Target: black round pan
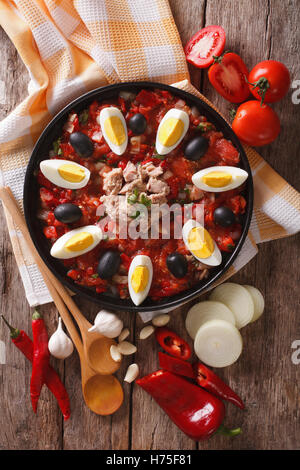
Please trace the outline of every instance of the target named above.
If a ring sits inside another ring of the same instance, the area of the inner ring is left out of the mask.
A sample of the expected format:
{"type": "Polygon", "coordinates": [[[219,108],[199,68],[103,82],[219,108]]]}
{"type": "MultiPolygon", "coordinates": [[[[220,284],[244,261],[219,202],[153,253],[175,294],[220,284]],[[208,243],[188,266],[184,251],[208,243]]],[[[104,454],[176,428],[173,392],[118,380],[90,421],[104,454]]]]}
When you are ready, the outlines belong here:
{"type": "Polygon", "coordinates": [[[74,292],[110,310],[119,311],[147,312],[174,308],[196,297],[206,289],[227,271],[240,251],[246,238],[251,219],[253,204],[253,185],[250,167],[245,153],[238,139],[230,127],[218,113],[203,101],[191,94],[168,85],[150,82],[129,82],[104,87],[90,91],[72,102],[56,115],[43,131],[33,150],[27,169],[24,186],[24,208],[26,221],[33,241],[41,257],[57,278],[74,292]],[[66,275],[66,269],[61,262],[50,256],[48,244],[42,232],[40,222],[36,217],[39,202],[38,189],[35,173],[41,160],[47,159],[53,143],[60,135],[68,114],[73,110],[78,113],[87,107],[94,100],[102,101],[115,97],[121,91],[138,92],[142,89],[154,89],[156,88],[163,89],[185,100],[188,105],[197,107],[201,113],[223,133],[225,138],[231,140],[240,153],[241,159],[240,166],[248,172],[249,176],[247,180],[246,190],[247,208],[243,220],[243,229],[241,237],[232,253],[222,253],[223,261],[221,265],[210,270],[209,277],[188,290],[171,297],[167,297],[155,302],[148,298],[137,308],[130,299],[122,300],[106,293],[98,294],[89,288],[77,285],[66,275]]]}

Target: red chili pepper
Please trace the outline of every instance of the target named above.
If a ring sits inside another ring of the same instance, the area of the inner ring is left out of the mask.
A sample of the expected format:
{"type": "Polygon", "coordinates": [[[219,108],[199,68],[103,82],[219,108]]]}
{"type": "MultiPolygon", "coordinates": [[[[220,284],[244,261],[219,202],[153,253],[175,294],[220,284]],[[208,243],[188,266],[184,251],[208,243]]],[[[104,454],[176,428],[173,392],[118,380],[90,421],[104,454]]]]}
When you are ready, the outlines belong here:
{"type": "Polygon", "coordinates": [[[221,425],[225,415],[225,408],[223,402],[214,396],[183,378],[167,371],[159,370],[136,381],[136,383],[152,396],[158,404],[167,414],[172,421],[187,435],[191,438],[197,441],[207,439],[216,432],[224,433],[228,435],[236,435],[241,432],[240,428],[233,430],[228,430],[221,425]]]}
{"type": "Polygon", "coordinates": [[[167,352],[173,356],[186,360],[188,360],[191,356],[191,349],[187,342],[171,330],[165,327],[161,327],[156,329],[155,334],[157,340],[161,347],[167,352]]]}
{"type": "MultiPolygon", "coordinates": [[[[49,365],[48,370],[46,374],[46,379],[45,383],[46,385],[55,397],[63,414],[65,421],[70,417],[70,406],[68,394],[64,386],[55,370],[49,365]]],[[[33,362],[33,342],[24,331],[12,327],[2,315],[4,321],[10,330],[10,334],[12,341],[16,346],[24,355],[30,362],[33,362]]]]}
{"type": "Polygon", "coordinates": [[[178,358],[173,357],[161,352],[158,352],[159,358],[159,364],[161,369],[171,372],[178,375],[184,376],[190,378],[195,378],[195,372],[191,363],[188,362],[178,358]]]}
{"type": "Polygon", "coordinates": [[[228,401],[236,405],[241,409],[245,409],[245,405],[239,396],[211,370],[202,364],[199,363],[195,365],[196,380],[199,385],[204,388],[218,397],[228,401]]]}
{"type": "Polygon", "coordinates": [[[44,321],[39,313],[35,311],[32,317],[33,346],[33,363],[31,380],[30,385],[30,389],[31,399],[33,410],[36,414],[37,409],[37,405],[40,394],[42,387],[45,382],[46,378],[46,373],[48,369],[49,365],[49,360],[50,354],[48,348],[48,336],[44,321]]]}

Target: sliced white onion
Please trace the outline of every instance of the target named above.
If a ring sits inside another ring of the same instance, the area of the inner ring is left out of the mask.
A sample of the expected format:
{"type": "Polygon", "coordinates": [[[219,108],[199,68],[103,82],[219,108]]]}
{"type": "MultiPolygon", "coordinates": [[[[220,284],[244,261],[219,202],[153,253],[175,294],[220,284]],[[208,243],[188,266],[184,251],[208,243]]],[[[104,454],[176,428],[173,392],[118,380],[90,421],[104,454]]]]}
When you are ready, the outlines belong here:
{"type": "Polygon", "coordinates": [[[212,367],[226,367],[234,363],[239,357],[242,351],[242,338],[237,328],[227,321],[214,319],[204,323],[199,329],[196,335],[194,345],[195,352],[199,359],[206,364],[212,367]]]}
{"type": "Polygon", "coordinates": [[[244,285],[244,286],[250,294],[252,298],[254,305],[254,313],[251,322],[253,322],[257,320],[262,314],[264,310],[265,304],[264,298],[261,292],[256,288],[252,286],[246,285],[244,285]]]}
{"type": "Polygon", "coordinates": [[[254,312],[254,304],[252,298],[250,294],[246,288],[238,284],[232,283],[225,283],[216,287],[211,294],[209,299],[217,301],[222,302],[232,311],[235,317],[236,321],[236,325],[238,329],[242,328],[246,325],[252,320],[254,312]]]}
{"type": "Polygon", "coordinates": [[[235,326],[236,323],[234,314],[232,312],[224,303],[209,300],[200,302],[194,305],[188,312],[185,323],[186,328],[190,336],[194,339],[200,327],[207,321],[215,319],[219,319],[227,321],[235,326]]]}

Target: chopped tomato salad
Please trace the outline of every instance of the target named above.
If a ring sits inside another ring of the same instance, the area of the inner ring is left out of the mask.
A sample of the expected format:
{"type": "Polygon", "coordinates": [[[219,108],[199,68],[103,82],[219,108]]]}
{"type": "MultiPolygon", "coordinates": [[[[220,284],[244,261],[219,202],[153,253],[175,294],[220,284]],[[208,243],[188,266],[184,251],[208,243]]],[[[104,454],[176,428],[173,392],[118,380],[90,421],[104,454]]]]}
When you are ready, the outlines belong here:
{"type": "MultiPolygon", "coordinates": [[[[158,89],[153,91],[145,89],[136,94],[121,92],[117,98],[104,102],[95,101],[79,114],[71,113],[49,155],[49,160],[67,160],[80,165],[91,172],[85,187],[74,189],[63,188],[52,182],[39,170],[36,175],[39,186],[40,208],[37,216],[40,220],[43,232],[51,247],[61,237],[76,228],[100,224],[102,219],[113,211],[112,196],[123,195],[129,204],[138,200],[149,210],[152,204],[169,204],[178,203],[182,209],[182,217],[185,205],[204,204],[205,227],[222,253],[231,252],[242,233],[240,217],[245,211],[244,185],[228,191],[206,192],[193,184],[192,177],[198,171],[213,166],[238,167],[241,159],[237,150],[197,109],[189,107],[185,101],[167,91],[158,89]],[[157,153],[155,144],[159,125],[166,113],[173,109],[183,111],[188,115],[188,128],[180,143],[171,151],[163,155],[157,153]],[[99,123],[99,115],[102,110],[110,107],[119,110],[125,119],[128,144],[121,156],[111,150],[108,137],[103,135],[103,129],[99,123]],[[225,227],[214,216],[215,209],[225,207],[232,215],[231,223],[225,227]],[[73,216],[66,221],[60,214],[61,205],[73,207],[73,216]],[[82,149],[82,134],[88,137],[89,149],[82,149]],[[188,159],[184,150],[190,141],[194,141],[188,159]],[[73,205],[77,207],[79,214],[77,220],[73,205]],[[104,214],[101,210],[104,203],[106,208],[104,214]],[[81,141],[77,142],[78,134],[81,141]]],[[[146,255],[152,260],[153,276],[148,296],[153,300],[175,295],[195,285],[208,276],[210,267],[193,256],[182,239],[164,239],[161,232],[158,238],[121,238],[117,232],[114,238],[109,235],[114,227],[111,221],[102,227],[103,238],[93,249],[81,255],[61,260],[66,269],[67,276],[77,284],[88,287],[100,294],[104,293],[125,299],[130,297],[128,287],[128,272],[133,258],[139,255],[146,255]],[[111,252],[117,261],[117,271],[111,276],[102,276],[103,262],[100,269],[99,261],[105,252],[111,252]],[[169,269],[166,258],[175,253],[175,263],[179,260],[183,269],[169,269]]],[[[171,229],[182,218],[177,215],[171,222],[171,229]]],[[[140,215],[130,214],[131,221],[140,215]]]]}

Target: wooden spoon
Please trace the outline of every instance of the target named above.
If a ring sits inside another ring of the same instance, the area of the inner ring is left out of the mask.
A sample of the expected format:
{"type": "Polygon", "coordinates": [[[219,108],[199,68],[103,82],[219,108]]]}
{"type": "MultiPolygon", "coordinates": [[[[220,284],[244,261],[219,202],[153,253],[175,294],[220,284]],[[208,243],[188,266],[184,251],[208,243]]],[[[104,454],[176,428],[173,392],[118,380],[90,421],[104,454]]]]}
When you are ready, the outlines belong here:
{"type": "MultiPolygon", "coordinates": [[[[124,397],[123,390],[118,380],[113,375],[101,375],[93,370],[90,366],[84,353],[84,348],[80,337],[65,304],[62,299],[59,292],[63,292],[65,297],[70,297],[64,288],[46,266],[40,257],[32,241],[24,219],[20,212],[14,197],[9,188],[0,188],[0,196],[6,208],[21,231],[28,246],[39,268],[55,304],[64,322],[72,340],[78,352],[81,366],[82,386],[83,397],[88,407],[97,414],[104,415],[108,415],[113,413],[121,406],[124,397]],[[55,287],[59,287],[59,290],[55,287]]],[[[79,310],[73,300],[71,299],[76,309],[79,310]]],[[[90,325],[89,323],[85,327],[89,329],[90,325]]],[[[91,341],[90,345],[94,344],[91,341]]]]}

